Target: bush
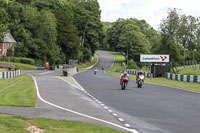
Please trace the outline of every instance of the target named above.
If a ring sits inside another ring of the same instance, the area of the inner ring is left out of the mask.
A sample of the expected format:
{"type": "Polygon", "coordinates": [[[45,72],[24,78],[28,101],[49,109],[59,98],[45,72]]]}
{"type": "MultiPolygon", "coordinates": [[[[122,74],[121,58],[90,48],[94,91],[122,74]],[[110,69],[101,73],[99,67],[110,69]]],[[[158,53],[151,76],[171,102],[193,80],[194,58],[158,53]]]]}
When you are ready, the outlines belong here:
{"type": "Polygon", "coordinates": [[[18,63],[22,63],[27,64],[34,65],[35,61],[34,59],[21,57],[6,57],[4,55],[2,59],[1,57],[1,61],[11,62],[18,63]]]}
{"type": "Polygon", "coordinates": [[[20,62],[26,64],[34,65],[35,62],[34,59],[26,58],[21,58],[20,62]]]}
{"type": "Polygon", "coordinates": [[[128,65],[128,69],[134,69],[138,70],[139,68],[136,63],[132,60],[130,60],[128,65]]]}
{"type": "Polygon", "coordinates": [[[22,59],[18,57],[14,57],[13,60],[13,62],[18,63],[22,62],[20,60],[22,59]]]}

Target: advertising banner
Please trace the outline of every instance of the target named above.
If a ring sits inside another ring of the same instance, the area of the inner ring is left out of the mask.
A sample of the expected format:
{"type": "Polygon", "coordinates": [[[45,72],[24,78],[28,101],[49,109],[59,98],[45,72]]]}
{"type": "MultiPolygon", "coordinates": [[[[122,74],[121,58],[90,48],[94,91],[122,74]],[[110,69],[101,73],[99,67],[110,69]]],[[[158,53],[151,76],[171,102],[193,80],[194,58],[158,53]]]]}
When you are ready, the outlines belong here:
{"type": "Polygon", "coordinates": [[[169,62],[169,55],[140,55],[140,62],[162,62],[160,63],[164,62],[163,63],[169,62]]]}

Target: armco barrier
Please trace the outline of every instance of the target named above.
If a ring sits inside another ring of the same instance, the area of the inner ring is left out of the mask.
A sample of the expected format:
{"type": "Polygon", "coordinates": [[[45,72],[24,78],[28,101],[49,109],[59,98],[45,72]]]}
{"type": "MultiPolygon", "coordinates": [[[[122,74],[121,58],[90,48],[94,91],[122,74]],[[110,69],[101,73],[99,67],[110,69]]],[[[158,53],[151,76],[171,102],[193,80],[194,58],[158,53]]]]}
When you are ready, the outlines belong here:
{"type": "Polygon", "coordinates": [[[20,70],[15,70],[17,71],[4,72],[0,72],[0,79],[13,78],[20,75],[21,74],[20,70]]]}
{"type": "Polygon", "coordinates": [[[180,81],[189,82],[196,82],[200,83],[200,75],[196,76],[194,75],[186,75],[174,74],[168,73],[167,76],[168,79],[176,80],[180,81]]]}

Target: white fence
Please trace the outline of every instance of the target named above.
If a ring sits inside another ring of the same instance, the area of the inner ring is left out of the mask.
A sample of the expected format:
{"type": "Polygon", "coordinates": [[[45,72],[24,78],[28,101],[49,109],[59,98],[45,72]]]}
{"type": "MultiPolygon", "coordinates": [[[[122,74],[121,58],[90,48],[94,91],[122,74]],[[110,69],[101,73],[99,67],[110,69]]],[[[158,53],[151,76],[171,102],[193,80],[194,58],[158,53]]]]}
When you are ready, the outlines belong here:
{"type": "Polygon", "coordinates": [[[13,71],[7,72],[8,71],[4,72],[0,72],[0,79],[12,78],[17,76],[21,75],[21,74],[20,70],[15,70],[17,71],[13,71]]]}
{"type": "MultiPolygon", "coordinates": [[[[116,68],[116,72],[124,72],[122,71],[126,70],[128,74],[130,74],[137,75],[138,71],[134,69],[117,69],[116,68]]],[[[147,77],[152,78],[153,76],[153,74],[151,74],[153,73],[143,72],[146,78],[147,77]]]]}
{"type": "Polygon", "coordinates": [[[176,80],[180,81],[189,82],[196,82],[200,83],[200,75],[194,76],[196,75],[186,75],[174,74],[168,73],[167,76],[168,79],[176,80]]]}

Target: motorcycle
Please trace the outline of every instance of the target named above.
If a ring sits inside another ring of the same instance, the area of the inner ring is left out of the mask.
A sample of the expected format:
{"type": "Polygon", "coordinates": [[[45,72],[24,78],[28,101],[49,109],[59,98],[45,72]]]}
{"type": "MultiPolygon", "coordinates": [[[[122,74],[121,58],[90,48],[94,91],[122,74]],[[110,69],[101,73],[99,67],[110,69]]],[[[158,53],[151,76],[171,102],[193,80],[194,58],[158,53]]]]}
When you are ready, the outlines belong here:
{"type": "Polygon", "coordinates": [[[94,75],[98,74],[97,73],[97,69],[94,70],[94,75]]]}
{"type": "Polygon", "coordinates": [[[137,87],[140,88],[142,87],[144,80],[144,75],[139,75],[138,79],[137,80],[137,87]]]}
{"type": "Polygon", "coordinates": [[[127,86],[129,79],[128,77],[122,77],[121,82],[121,90],[125,90],[126,86],[127,86]]]}

